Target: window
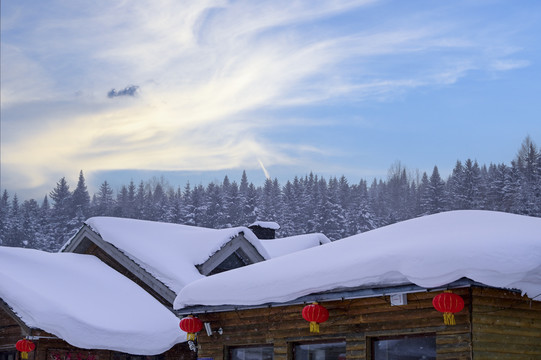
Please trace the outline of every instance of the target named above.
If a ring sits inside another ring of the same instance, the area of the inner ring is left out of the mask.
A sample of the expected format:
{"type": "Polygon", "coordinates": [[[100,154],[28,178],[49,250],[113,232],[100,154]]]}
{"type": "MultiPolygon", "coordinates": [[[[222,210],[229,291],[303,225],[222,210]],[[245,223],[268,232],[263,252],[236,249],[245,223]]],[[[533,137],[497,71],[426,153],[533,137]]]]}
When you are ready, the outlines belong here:
{"type": "Polygon", "coordinates": [[[341,342],[331,342],[311,343],[295,344],[293,348],[294,360],[346,360],[346,345],[345,340],[341,342]]]}
{"type": "Polygon", "coordinates": [[[272,360],[273,358],[274,349],[272,345],[265,345],[261,346],[234,347],[229,348],[229,360],[272,360]]]}
{"type": "Polygon", "coordinates": [[[252,263],[244,253],[239,249],[234,252],[208,274],[208,275],[212,275],[244,266],[252,263]]]}
{"type": "Polygon", "coordinates": [[[15,360],[17,352],[15,351],[0,351],[0,360],[15,360]]]}
{"type": "Polygon", "coordinates": [[[372,360],[425,360],[436,359],[436,339],[434,335],[431,334],[427,335],[417,335],[393,337],[372,338],[372,360]]]}

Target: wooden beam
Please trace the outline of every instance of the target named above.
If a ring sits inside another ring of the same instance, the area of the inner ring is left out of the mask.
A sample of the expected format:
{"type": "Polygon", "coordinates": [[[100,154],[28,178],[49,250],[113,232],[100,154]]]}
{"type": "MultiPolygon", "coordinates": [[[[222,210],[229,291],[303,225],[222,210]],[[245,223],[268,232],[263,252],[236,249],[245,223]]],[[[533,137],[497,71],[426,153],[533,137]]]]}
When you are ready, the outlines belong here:
{"type": "Polygon", "coordinates": [[[29,327],[13,310],[4,300],[0,298],[0,308],[6,312],[21,328],[23,332],[26,336],[31,334],[32,330],[33,329],[29,327]]]}

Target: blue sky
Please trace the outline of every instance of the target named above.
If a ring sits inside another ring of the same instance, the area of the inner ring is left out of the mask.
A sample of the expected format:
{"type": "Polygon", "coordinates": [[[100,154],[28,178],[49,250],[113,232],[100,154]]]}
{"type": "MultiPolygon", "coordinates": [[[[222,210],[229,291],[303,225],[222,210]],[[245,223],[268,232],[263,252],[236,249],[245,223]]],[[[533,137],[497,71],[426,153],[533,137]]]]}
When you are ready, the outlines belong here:
{"type": "Polygon", "coordinates": [[[325,176],[347,176],[350,182],[377,177],[385,179],[389,168],[398,161],[408,169],[431,172],[435,164],[445,176],[458,160],[475,159],[482,164],[510,162],[528,134],[539,146],[541,142],[541,1],[503,1],[489,0],[453,1],[392,0],[231,1],[219,0],[177,1],[5,1],[1,2],[1,188],[24,197],[43,198],[64,175],[74,189],[80,169],[84,171],[91,193],[105,180],[116,185],[163,175],[173,185],[221,180],[226,173],[237,182],[244,168],[255,183],[265,178],[264,170],[281,181],[312,172],[325,176]]]}

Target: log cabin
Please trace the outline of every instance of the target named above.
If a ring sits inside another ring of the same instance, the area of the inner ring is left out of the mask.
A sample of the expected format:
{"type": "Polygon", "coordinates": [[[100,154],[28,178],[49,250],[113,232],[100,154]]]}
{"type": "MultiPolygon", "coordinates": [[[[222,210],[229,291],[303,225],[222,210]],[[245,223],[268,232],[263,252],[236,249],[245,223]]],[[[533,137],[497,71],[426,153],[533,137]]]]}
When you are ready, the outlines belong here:
{"type": "Polygon", "coordinates": [[[197,337],[198,358],[218,360],[253,360],[436,359],[541,359],[541,219],[524,216],[484,211],[454,211],[406,221],[306,250],[202,279],[186,286],[175,299],[174,307],[179,317],[194,315],[206,325],[197,337]],[[312,314],[320,323],[317,333],[303,316],[305,308],[311,306],[314,302],[328,310],[328,319],[312,314]],[[447,322],[449,315],[434,298],[450,292],[461,299],[463,307],[449,306],[455,320],[447,322]]]}
{"type": "Polygon", "coordinates": [[[16,343],[22,339],[30,339],[37,348],[28,354],[30,360],[105,360],[174,359],[189,360],[195,358],[196,354],[186,341],[186,334],[179,329],[178,320],[172,312],[172,303],[178,291],[188,283],[203,277],[292,252],[330,242],[323,234],[310,234],[291,238],[277,239],[272,243],[263,244],[249,229],[243,227],[218,230],[138,220],[100,217],[87,220],[77,234],[65,244],[60,253],[52,254],[35,250],[0,247],[0,360],[18,360],[21,355],[16,350],[16,343]],[[135,326],[128,326],[134,319],[139,319],[135,326]],[[152,314],[150,320],[139,314],[152,314]]]}

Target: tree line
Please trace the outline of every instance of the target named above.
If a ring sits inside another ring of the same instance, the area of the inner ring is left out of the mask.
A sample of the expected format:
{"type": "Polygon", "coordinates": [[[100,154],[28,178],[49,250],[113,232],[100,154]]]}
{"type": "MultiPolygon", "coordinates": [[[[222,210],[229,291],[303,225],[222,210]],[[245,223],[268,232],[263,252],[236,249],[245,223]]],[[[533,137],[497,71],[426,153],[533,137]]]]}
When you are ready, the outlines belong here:
{"type": "Polygon", "coordinates": [[[0,202],[0,245],[35,248],[48,251],[57,251],[82,225],[86,219],[95,216],[112,216],[175,223],[212,228],[246,226],[257,220],[277,222],[281,227],[276,235],[283,237],[306,233],[321,232],[335,240],[407,219],[445,211],[463,209],[485,209],[541,217],[541,151],[528,136],[509,165],[501,164],[480,165],[474,160],[457,161],[453,170],[447,179],[443,180],[436,165],[430,173],[412,173],[399,163],[391,166],[387,179],[362,180],[352,185],[344,176],[325,178],[312,173],[289,180],[282,186],[277,179],[267,179],[263,185],[257,187],[248,180],[244,171],[239,183],[225,176],[221,183],[212,182],[205,186],[186,183],[182,188],[170,186],[164,178],[123,185],[116,193],[107,181],[103,182],[96,193],[90,196],[81,170],[78,182],[73,192],[63,176],[39,204],[34,198],[20,203],[15,193],[12,197],[4,188],[0,202]]]}

